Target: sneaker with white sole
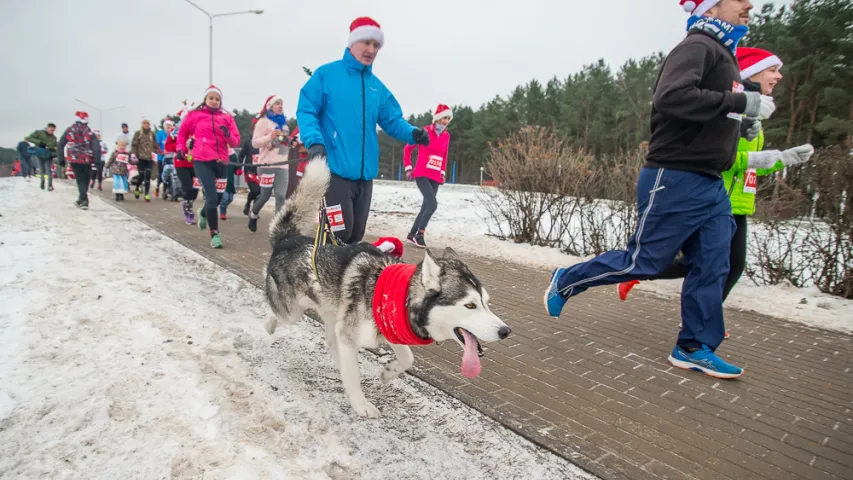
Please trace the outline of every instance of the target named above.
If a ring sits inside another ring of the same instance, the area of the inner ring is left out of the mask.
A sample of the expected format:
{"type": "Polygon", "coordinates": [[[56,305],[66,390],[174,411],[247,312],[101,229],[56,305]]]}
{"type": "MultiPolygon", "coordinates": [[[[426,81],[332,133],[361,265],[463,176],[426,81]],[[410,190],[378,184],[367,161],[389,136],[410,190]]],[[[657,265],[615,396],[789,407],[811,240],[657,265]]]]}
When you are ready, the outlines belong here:
{"type": "Polygon", "coordinates": [[[697,371],[701,372],[713,377],[723,379],[732,379],[740,377],[743,373],[744,369],[728,363],[718,356],[706,345],[702,345],[701,349],[694,352],[688,352],[676,346],[668,358],[669,363],[678,368],[697,371]]]}
{"type": "Polygon", "coordinates": [[[543,301],[546,311],[552,318],[558,319],[567,300],[559,291],[558,284],[558,280],[560,276],[565,269],[559,268],[555,268],[552,272],[549,285],[544,294],[543,301]]]}

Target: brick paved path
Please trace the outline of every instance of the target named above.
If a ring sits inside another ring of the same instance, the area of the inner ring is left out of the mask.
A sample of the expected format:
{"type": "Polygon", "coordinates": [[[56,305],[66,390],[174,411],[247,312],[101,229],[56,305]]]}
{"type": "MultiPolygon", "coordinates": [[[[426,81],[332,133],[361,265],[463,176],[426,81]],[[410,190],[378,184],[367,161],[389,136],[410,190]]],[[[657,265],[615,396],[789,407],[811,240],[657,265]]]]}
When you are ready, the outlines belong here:
{"type": "MultiPolygon", "coordinates": [[[[469,257],[465,259],[490,291],[494,311],[513,327],[514,333],[506,342],[488,347],[481,376],[471,382],[460,375],[460,346],[449,343],[416,349],[416,365],[412,373],[521,434],[606,479],[685,478],[712,479],[853,479],[853,336],[817,330],[755,314],[727,311],[727,325],[732,334],[720,351],[747,371],[739,381],[723,381],[670,367],[666,362],[679,324],[679,300],[634,291],[629,302],[619,302],[614,288],[593,289],[569,302],[560,321],[549,319],[542,310],[541,295],[549,272],[515,264],[469,257]]],[[[232,218],[220,224],[226,249],[210,250],[208,234],[183,224],[178,205],[157,199],[148,204],[130,199],[119,207],[163,233],[259,286],[269,248],[264,215],[257,234],[249,234],[241,214],[242,196],[232,204],[232,218]]],[[[409,249],[407,260],[417,261],[422,253],[409,249]]],[[[101,194],[111,204],[111,193],[101,194]]]]}

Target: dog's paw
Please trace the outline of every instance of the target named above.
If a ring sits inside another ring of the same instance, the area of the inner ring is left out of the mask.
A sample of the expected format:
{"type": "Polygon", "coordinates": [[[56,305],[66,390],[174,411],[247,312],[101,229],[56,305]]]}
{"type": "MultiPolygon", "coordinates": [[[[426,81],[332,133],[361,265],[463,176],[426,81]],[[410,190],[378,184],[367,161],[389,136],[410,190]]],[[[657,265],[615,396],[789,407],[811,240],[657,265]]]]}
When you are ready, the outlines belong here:
{"type": "Polygon", "coordinates": [[[399,368],[398,362],[394,361],[387,365],[382,371],[380,375],[381,384],[385,385],[389,384],[392,380],[398,377],[403,372],[399,368]]]}
{"type": "Polygon", "coordinates": [[[381,414],[379,410],[373,405],[369,401],[365,400],[363,403],[357,404],[353,404],[352,406],[354,410],[360,417],[365,418],[378,418],[381,414]]]}

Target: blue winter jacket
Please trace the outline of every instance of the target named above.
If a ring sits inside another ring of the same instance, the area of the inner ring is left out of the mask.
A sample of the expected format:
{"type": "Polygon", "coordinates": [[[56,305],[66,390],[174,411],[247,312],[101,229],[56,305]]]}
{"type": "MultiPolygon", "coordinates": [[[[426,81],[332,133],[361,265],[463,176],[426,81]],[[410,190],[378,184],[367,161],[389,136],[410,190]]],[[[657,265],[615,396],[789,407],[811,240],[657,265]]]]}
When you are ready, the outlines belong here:
{"type": "Polygon", "coordinates": [[[301,140],[307,148],[317,144],[323,144],[327,150],[329,168],[333,174],[352,180],[373,180],[378,173],[379,148],[376,128],[377,124],[388,134],[401,141],[412,144],[414,127],[405,120],[400,106],[394,97],[381,81],[373,75],[371,66],[364,66],[346,49],[343,59],[319,67],[301,90],[296,116],[301,140]]]}

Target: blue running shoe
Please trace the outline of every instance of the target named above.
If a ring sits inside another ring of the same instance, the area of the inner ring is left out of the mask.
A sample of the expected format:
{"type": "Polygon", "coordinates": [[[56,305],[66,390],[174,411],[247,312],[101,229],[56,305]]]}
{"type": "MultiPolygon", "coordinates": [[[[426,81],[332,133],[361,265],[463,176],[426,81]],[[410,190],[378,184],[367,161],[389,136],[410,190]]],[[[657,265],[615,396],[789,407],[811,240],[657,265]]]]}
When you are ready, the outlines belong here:
{"type": "Polygon", "coordinates": [[[743,373],[743,369],[734,365],[728,363],[718,356],[708,347],[703,345],[701,350],[691,353],[684,350],[676,346],[668,358],[669,363],[674,367],[702,372],[713,377],[723,379],[731,379],[740,377],[743,373]]]}
{"type": "Polygon", "coordinates": [[[543,300],[546,311],[551,318],[559,318],[561,311],[567,300],[560,293],[557,285],[559,277],[565,269],[557,268],[552,273],[550,283],[544,295],[543,300]]]}

